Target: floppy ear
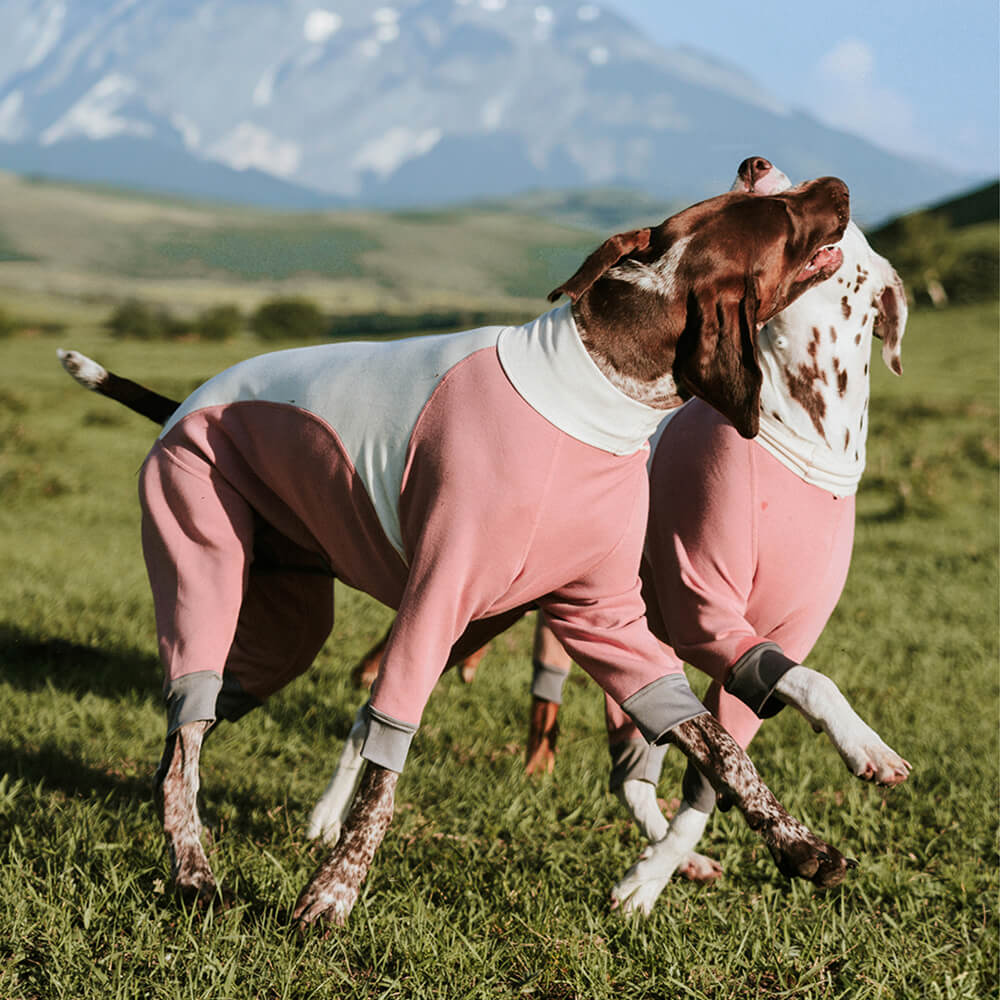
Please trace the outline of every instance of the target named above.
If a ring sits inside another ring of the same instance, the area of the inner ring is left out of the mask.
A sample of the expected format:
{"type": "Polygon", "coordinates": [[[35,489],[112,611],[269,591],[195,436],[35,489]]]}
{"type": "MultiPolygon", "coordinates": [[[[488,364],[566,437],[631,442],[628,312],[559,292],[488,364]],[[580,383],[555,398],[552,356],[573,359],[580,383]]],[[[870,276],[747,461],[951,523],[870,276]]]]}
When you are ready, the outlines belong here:
{"type": "Polygon", "coordinates": [[[607,270],[628,254],[637,250],[644,250],[648,247],[650,238],[650,228],[645,228],[616,235],[605,241],[598,249],[591,253],[572,277],[549,294],[548,301],[554,302],[564,293],[575,303],[607,270]]]}
{"type": "Polygon", "coordinates": [[[686,325],[676,347],[673,374],[679,384],[711,405],[729,419],[744,438],[754,438],[758,432],[762,373],[757,360],[757,326],[758,296],[753,277],[747,276],[741,298],[713,299],[708,287],[699,295],[693,289],[688,293],[686,325]]]}
{"type": "Polygon", "coordinates": [[[885,285],[872,302],[876,309],[874,325],[874,334],[883,340],[882,356],[887,367],[897,375],[902,375],[901,352],[901,343],[908,314],[907,299],[903,282],[886,261],[887,280],[885,285]]]}

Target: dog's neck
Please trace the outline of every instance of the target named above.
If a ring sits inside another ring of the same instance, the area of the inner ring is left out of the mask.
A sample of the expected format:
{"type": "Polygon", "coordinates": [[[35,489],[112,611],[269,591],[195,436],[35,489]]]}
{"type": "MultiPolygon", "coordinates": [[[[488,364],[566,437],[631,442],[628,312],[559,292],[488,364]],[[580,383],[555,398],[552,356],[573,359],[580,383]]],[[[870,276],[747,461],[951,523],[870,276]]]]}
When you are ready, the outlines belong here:
{"type": "Polygon", "coordinates": [[[665,411],[675,408],[683,402],[673,375],[676,345],[682,331],[674,315],[674,303],[658,295],[622,282],[601,282],[574,304],[572,311],[581,340],[594,363],[609,382],[626,396],[649,407],[665,411]],[[614,302],[608,301],[607,285],[613,285],[617,294],[614,302]]]}
{"type": "Polygon", "coordinates": [[[877,310],[872,298],[879,291],[873,265],[874,255],[856,226],[843,239],[844,262],[835,277],[808,291],[760,330],[757,355],[763,373],[759,443],[790,465],[798,458],[812,467],[814,481],[836,493],[853,493],[864,469],[867,433],[872,339],[877,310]]]}

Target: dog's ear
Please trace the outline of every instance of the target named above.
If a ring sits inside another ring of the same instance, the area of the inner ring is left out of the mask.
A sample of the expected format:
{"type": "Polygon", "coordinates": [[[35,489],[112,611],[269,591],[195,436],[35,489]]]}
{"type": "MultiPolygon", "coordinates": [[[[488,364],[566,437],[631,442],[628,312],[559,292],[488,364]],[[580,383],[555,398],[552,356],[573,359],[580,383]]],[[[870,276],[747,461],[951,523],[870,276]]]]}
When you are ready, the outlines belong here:
{"type": "Polygon", "coordinates": [[[889,264],[885,261],[886,282],[883,288],[875,297],[873,302],[876,312],[873,331],[883,342],[882,351],[883,360],[889,369],[898,375],[902,375],[901,352],[901,343],[908,315],[908,307],[906,294],[903,282],[889,264]]]}
{"type": "Polygon", "coordinates": [[[700,294],[693,289],[688,292],[685,329],[677,343],[673,373],[678,385],[706,401],[730,420],[744,438],[754,438],[758,432],[762,374],[757,358],[757,316],[759,300],[755,282],[751,276],[746,276],[743,294],[719,298],[707,286],[700,294]]]}
{"type": "Polygon", "coordinates": [[[572,277],[549,294],[548,301],[554,302],[564,293],[575,303],[606,271],[617,263],[621,258],[634,251],[647,249],[650,238],[650,228],[645,228],[615,235],[607,240],[587,258],[572,277]]]}

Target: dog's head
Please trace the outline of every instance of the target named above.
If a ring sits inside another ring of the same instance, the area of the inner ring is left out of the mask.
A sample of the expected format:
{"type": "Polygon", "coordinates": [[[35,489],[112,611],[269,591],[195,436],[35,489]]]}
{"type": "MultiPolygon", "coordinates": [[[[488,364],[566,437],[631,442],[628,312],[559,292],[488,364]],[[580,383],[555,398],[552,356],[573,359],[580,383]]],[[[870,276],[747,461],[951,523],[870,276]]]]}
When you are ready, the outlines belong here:
{"type": "MultiPolygon", "coordinates": [[[[811,293],[794,310],[796,317],[808,318],[809,314],[823,315],[831,310],[825,307],[831,301],[849,320],[858,304],[852,300],[857,298],[864,302],[868,297],[875,316],[873,333],[883,340],[882,357],[887,367],[897,375],[902,373],[901,344],[908,313],[907,299],[902,280],[888,261],[873,250],[858,227],[850,222],[839,245],[844,260],[836,283],[832,282],[811,293]]],[[[764,157],[755,156],[745,159],[740,165],[731,190],[758,196],[778,194],[791,188],[791,183],[785,174],[764,157]]]]}
{"type": "Polygon", "coordinates": [[[841,237],[850,215],[847,185],[836,178],[823,178],[762,198],[735,191],[696,204],[655,227],[615,235],[588,257],[571,279],[549,294],[551,302],[564,293],[572,299],[577,320],[588,339],[614,366],[641,380],[659,378],[668,364],[681,392],[699,396],[723,413],[745,437],[753,437],[758,429],[761,373],[756,356],[756,333],[764,323],[811,286],[831,276],[840,265],[840,253],[828,248],[841,237]]]}

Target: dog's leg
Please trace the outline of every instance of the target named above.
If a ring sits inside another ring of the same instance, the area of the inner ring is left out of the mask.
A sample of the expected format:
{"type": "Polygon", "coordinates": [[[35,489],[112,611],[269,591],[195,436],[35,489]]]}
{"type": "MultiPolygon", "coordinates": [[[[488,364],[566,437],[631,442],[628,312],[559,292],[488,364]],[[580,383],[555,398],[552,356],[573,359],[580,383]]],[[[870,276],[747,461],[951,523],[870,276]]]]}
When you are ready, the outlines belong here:
{"type": "Polygon", "coordinates": [[[833,680],[823,674],[800,665],[792,668],[785,673],[775,687],[775,692],[782,701],[793,706],[804,715],[816,731],[826,732],[851,773],[862,779],[889,786],[899,784],[906,779],[912,766],[883,742],[879,736],[858,716],[833,680]]]}
{"type": "Polygon", "coordinates": [[[723,794],[739,808],[750,827],[765,840],[779,869],[784,875],[806,878],[821,887],[829,887],[842,882],[848,868],[856,865],[816,836],[784,809],[761,778],[747,755],[718,722],[707,712],[676,726],[670,733],[670,738],[708,779],[717,793],[723,794]]]}
{"type": "Polygon", "coordinates": [[[321,839],[332,847],[339,840],[342,828],[359,784],[364,763],[361,753],[368,728],[366,711],[363,705],[357,713],[347,738],[335,772],[322,796],[312,811],[309,824],[308,836],[312,839],[321,839]]]}
{"type": "Polygon", "coordinates": [[[200,754],[205,736],[213,724],[208,721],[195,721],[182,726],[167,738],[163,756],[155,779],[154,792],[161,818],[170,856],[173,882],[182,895],[195,901],[208,901],[217,894],[217,884],[201,840],[202,827],[197,805],[200,754]]]}
{"type": "Polygon", "coordinates": [[[665,829],[663,835],[647,846],[638,860],[612,889],[612,907],[622,906],[623,912],[649,915],[655,902],[671,877],[678,868],[702,856],[691,853],[702,836],[710,814],[701,812],[684,801],[667,829],[661,813],[660,819],[665,829]]]}
{"type": "Polygon", "coordinates": [[[525,770],[527,774],[544,773],[553,773],[559,730],[558,715],[560,707],[559,703],[534,696],[532,700],[532,707],[528,740],[525,759],[525,770]]]}
{"type": "Polygon", "coordinates": [[[369,762],[365,768],[361,783],[344,826],[340,841],[314,873],[297,901],[292,917],[301,930],[320,918],[343,926],[351,912],[375,854],[393,817],[394,793],[398,778],[398,773],[369,762]]]}

